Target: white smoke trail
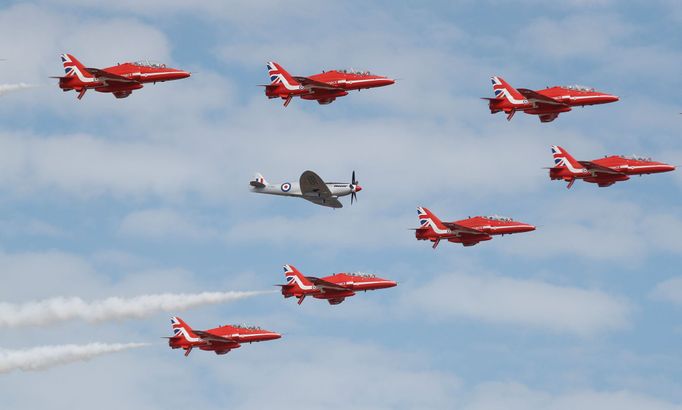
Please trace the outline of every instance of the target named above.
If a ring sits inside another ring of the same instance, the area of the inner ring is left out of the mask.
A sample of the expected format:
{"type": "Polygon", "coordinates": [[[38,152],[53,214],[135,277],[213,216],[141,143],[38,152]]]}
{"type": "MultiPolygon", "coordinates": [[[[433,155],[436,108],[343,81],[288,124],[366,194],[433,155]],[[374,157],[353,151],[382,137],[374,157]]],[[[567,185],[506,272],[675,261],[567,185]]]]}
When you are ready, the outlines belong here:
{"type": "Polygon", "coordinates": [[[18,350],[0,349],[0,373],[7,373],[15,370],[30,371],[42,370],[51,367],[78,361],[86,361],[104,354],[117,352],[129,349],[147,346],[148,344],[142,343],[108,344],[102,343],[92,343],[83,345],[73,345],[75,344],[46,346],[18,350]]]}
{"type": "Polygon", "coordinates": [[[15,91],[32,88],[39,87],[36,85],[29,84],[23,83],[20,83],[16,84],[0,84],[0,95],[2,95],[15,91]]]}
{"type": "Polygon", "coordinates": [[[162,311],[167,312],[173,312],[203,305],[224,303],[263,294],[273,293],[275,291],[230,291],[228,292],[207,292],[192,294],[173,294],[169,293],[145,295],[129,298],[113,297],[89,302],[77,297],[59,297],[19,304],[5,303],[0,303],[0,327],[11,327],[41,325],[74,319],[79,319],[91,322],[98,322],[131,318],[142,318],[162,311]]]}

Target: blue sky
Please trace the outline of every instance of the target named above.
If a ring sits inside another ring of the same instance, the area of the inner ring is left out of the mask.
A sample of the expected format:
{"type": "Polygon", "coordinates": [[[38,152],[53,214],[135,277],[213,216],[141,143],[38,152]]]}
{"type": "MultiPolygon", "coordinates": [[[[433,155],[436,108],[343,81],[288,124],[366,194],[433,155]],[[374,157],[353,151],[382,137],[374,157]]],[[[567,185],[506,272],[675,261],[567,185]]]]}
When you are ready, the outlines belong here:
{"type": "Polygon", "coordinates": [[[305,408],[602,409],[681,409],[682,264],[682,173],[638,177],[605,189],[579,182],[570,190],[546,176],[553,144],[562,145],[580,160],[609,154],[643,154],[682,166],[680,87],[682,6],[676,1],[633,2],[602,1],[312,2],[132,1],[98,4],[83,0],[3,1],[0,28],[0,84],[31,84],[37,87],[0,95],[0,302],[19,304],[61,296],[91,300],[163,293],[270,289],[283,280],[281,265],[291,263],[307,274],[321,276],[341,271],[366,271],[399,281],[398,288],[359,295],[336,307],[310,299],[301,306],[274,293],[185,311],[155,313],[140,319],[91,322],[75,320],[5,329],[4,350],[64,344],[151,342],[150,346],[40,370],[1,373],[0,394],[7,409],[80,408],[97,402],[98,408],[305,408]],[[79,103],[73,93],[62,93],[48,77],[63,72],[57,55],[67,51],[94,68],[146,57],[195,72],[191,79],[147,87],[122,100],[90,91],[79,103]],[[586,84],[622,97],[619,103],[573,110],[548,125],[521,113],[510,122],[489,112],[480,97],[491,96],[489,76],[500,75],[517,87],[538,88],[558,84],[586,84]],[[327,106],[296,100],[286,108],[262,95],[266,61],[275,60],[297,76],[340,67],[366,68],[401,80],[394,86],[352,94],[327,106]],[[417,226],[415,206],[427,206],[444,219],[498,213],[540,226],[536,232],[495,239],[471,248],[417,242],[408,228],[417,226]],[[243,321],[284,333],[281,340],[244,347],[225,356],[194,352],[188,359],[164,346],[172,313],[198,328],[243,321]],[[334,211],[296,200],[249,194],[248,181],[257,170],[273,181],[293,181],[308,168],[331,180],[345,180],[355,170],[363,187],[358,204],[334,211]]]}

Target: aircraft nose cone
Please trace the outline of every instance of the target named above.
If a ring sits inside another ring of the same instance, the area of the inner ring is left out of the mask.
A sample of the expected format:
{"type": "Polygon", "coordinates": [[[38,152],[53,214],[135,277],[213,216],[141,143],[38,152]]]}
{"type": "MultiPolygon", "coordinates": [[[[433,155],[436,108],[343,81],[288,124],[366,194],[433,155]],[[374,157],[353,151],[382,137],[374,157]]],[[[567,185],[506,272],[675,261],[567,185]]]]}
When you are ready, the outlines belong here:
{"type": "Polygon", "coordinates": [[[186,71],[182,71],[182,70],[177,73],[177,77],[180,79],[185,78],[187,78],[191,76],[191,73],[186,71]]]}
{"type": "Polygon", "coordinates": [[[354,190],[356,192],[358,192],[362,190],[362,187],[359,185],[355,185],[354,190]]]}
{"type": "Polygon", "coordinates": [[[614,95],[611,95],[606,99],[610,102],[614,102],[619,101],[619,97],[614,95]]]}
{"type": "Polygon", "coordinates": [[[273,340],[281,338],[282,336],[281,334],[275,333],[274,332],[270,334],[270,339],[273,340]]]}
{"type": "Polygon", "coordinates": [[[524,229],[525,232],[533,231],[536,230],[536,227],[532,225],[527,225],[524,229]]]}
{"type": "Polygon", "coordinates": [[[395,281],[386,281],[386,287],[393,287],[397,286],[397,282],[395,281]]]}

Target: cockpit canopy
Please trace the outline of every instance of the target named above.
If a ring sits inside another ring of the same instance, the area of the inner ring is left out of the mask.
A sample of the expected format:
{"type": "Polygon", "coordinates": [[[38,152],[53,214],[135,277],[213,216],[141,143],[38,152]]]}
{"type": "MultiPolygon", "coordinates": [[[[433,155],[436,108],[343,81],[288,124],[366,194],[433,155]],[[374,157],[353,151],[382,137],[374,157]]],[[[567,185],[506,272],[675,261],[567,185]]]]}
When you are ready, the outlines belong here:
{"type": "Polygon", "coordinates": [[[483,218],[490,220],[496,221],[509,222],[513,221],[513,219],[509,217],[507,217],[496,215],[491,215],[489,216],[483,216],[483,218]]]}
{"type": "Polygon", "coordinates": [[[246,330],[262,330],[262,328],[257,326],[252,326],[244,324],[230,324],[232,325],[227,325],[230,326],[246,330]]]}
{"type": "Polygon", "coordinates": [[[635,154],[628,156],[621,155],[621,158],[639,161],[652,161],[652,159],[651,157],[647,157],[635,154]]]}
{"type": "Polygon", "coordinates": [[[358,277],[363,278],[376,278],[376,275],[372,274],[357,272],[352,272],[350,273],[346,273],[350,276],[358,277]]]}
{"type": "Polygon", "coordinates": [[[359,70],[351,68],[347,69],[339,69],[334,71],[336,71],[347,74],[364,75],[372,75],[372,73],[368,70],[359,70]]]}
{"type": "Polygon", "coordinates": [[[562,87],[569,90],[579,91],[590,92],[594,92],[595,90],[594,88],[586,86],[574,84],[575,85],[570,85],[562,87]]]}
{"type": "Polygon", "coordinates": [[[156,62],[147,60],[139,60],[141,61],[136,61],[131,64],[142,67],[159,68],[166,68],[166,64],[156,62]]]}

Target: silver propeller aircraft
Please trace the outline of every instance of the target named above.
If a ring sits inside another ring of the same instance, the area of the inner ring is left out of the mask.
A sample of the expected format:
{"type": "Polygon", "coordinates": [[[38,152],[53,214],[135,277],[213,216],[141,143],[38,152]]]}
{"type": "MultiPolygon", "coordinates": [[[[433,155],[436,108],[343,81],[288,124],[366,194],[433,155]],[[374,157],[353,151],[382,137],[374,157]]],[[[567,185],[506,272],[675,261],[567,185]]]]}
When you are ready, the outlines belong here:
{"type": "Polygon", "coordinates": [[[352,174],[351,183],[324,182],[317,174],[312,171],[306,171],[301,174],[298,183],[292,183],[286,182],[279,184],[269,184],[260,173],[257,173],[254,180],[250,181],[251,191],[257,193],[295,197],[299,197],[319,205],[335,208],[341,208],[343,206],[337,197],[351,195],[351,204],[357,200],[356,193],[362,190],[355,178],[355,170],[352,174]]]}

